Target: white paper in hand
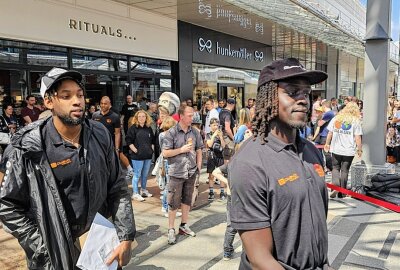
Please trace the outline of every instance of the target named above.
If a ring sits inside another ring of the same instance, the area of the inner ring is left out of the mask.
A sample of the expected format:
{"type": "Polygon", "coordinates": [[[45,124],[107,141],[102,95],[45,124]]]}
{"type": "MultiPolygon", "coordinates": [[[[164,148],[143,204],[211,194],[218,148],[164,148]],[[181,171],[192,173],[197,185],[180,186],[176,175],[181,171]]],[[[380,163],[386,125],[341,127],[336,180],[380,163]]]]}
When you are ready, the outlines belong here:
{"type": "Polygon", "coordinates": [[[84,245],[76,266],[84,270],[92,270],[96,269],[103,270],[116,270],[118,266],[118,262],[115,259],[112,264],[108,267],[105,263],[107,259],[112,253],[115,248],[120,244],[115,227],[111,222],[98,213],[97,213],[91,226],[88,236],[84,245]]]}

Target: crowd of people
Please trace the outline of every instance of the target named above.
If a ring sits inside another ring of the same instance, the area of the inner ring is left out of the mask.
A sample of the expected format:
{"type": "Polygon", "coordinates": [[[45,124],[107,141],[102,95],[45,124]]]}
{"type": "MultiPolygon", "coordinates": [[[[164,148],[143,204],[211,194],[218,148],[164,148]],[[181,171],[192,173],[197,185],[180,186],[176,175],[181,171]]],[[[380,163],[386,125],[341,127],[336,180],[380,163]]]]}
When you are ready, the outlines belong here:
{"type": "MultiPolygon", "coordinates": [[[[115,258],[121,267],[129,260],[131,244],[135,236],[135,226],[131,200],[141,203],[153,196],[146,187],[151,168],[160,189],[161,211],[168,220],[168,244],[176,244],[175,218],[180,216],[179,234],[197,236],[190,226],[189,214],[197,199],[200,175],[205,157],[209,202],[217,199],[227,202],[227,224],[223,249],[225,261],[233,257],[233,238],[239,232],[244,248],[240,269],[262,268],[266,265],[275,269],[290,267],[297,269],[328,269],[326,220],[328,197],[324,176],[331,171],[333,184],[346,188],[349,168],[355,155],[362,155],[362,102],[354,97],[346,97],[341,105],[335,97],[328,101],[319,97],[311,103],[311,86],[327,79],[326,73],[319,71],[306,71],[296,58],[274,61],[260,72],[257,98],[248,98],[246,107],[236,111],[236,99],[232,97],[218,100],[211,96],[202,104],[195,104],[191,98],[181,101],[175,93],[164,92],[157,102],[135,103],[129,94],[121,111],[114,111],[109,96],[101,97],[100,110],[91,105],[86,112],[81,73],[54,68],[42,80],[41,95],[52,116],[38,120],[40,114],[32,107],[35,101],[28,99],[25,124],[17,124],[10,107],[6,106],[0,119],[1,131],[14,134],[9,147],[5,148],[0,170],[4,175],[0,200],[0,219],[8,231],[18,238],[27,255],[29,267],[64,269],[73,269],[79,254],[78,237],[88,230],[96,212],[112,218],[121,241],[106,263],[111,263],[115,258]],[[132,192],[128,192],[126,180],[132,182],[132,192]],[[48,218],[56,212],[57,219],[48,218]],[[27,124],[23,132],[17,130],[27,124]],[[33,209],[36,216],[29,215],[33,209]]],[[[394,128],[390,129],[392,148],[398,136],[394,128]]],[[[331,192],[330,196],[342,198],[343,194],[331,192]]]]}

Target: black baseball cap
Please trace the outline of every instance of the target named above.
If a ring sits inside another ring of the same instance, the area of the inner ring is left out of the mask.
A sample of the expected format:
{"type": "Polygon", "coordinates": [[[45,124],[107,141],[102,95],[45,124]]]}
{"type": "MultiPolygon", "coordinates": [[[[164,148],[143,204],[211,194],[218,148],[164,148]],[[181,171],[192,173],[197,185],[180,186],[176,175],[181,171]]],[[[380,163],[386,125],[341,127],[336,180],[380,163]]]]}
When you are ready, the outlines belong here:
{"type": "Polygon", "coordinates": [[[67,70],[59,68],[53,68],[48,72],[41,78],[41,82],[40,93],[43,98],[45,97],[45,93],[58,81],[62,79],[71,79],[77,81],[78,83],[82,83],[82,74],[76,71],[72,70],[67,70]]]}
{"type": "Polygon", "coordinates": [[[312,85],[322,82],[326,80],[328,76],[326,72],[315,70],[307,71],[297,58],[287,58],[287,59],[277,60],[266,66],[262,70],[259,78],[258,87],[268,82],[273,81],[280,81],[289,79],[294,78],[302,78],[307,80],[312,85]]]}
{"type": "Polygon", "coordinates": [[[228,98],[227,101],[228,104],[236,104],[236,102],[234,98],[228,98]]]}

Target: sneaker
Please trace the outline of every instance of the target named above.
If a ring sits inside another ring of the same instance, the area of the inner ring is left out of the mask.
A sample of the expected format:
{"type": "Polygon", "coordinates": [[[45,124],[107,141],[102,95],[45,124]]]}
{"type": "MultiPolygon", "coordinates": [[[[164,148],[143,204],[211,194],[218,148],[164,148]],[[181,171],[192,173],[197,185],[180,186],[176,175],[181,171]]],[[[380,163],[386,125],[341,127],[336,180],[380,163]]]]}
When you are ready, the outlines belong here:
{"type": "Polygon", "coordinates": [[[220,185],[220,181],[217,179],[215,179],[214,182],[214,184],[219,185],[220,185]]]}
{"type": "Polygon", "coordinates": [[[145,199],[139,194],[133,194],[131,198],[134,200],[139,201],[145,201],[145,199]]]}
{"type": "Polygon", "coordinates": [[[148,190],[144,189],[142,189],[142,197],[146,197],[144,198],[148,197],[152,197],[153,195],[151,193],[150,194],[148,190]]]}
{"type": "Polygon", "coordinates": [[[225,199],[226,201],[226,196],[225,192],[221,192],[220,195],[220,200],[224,201],[225,199]]]}
{"type": "Polygon", "coordinates": [[[210,201],[214,200],[215,196],[213,192],[209,192],[208,199],[210,201]]]}
{"type": "Polygon", "coordinates": [[[176,242],[175,229],[173,228],[171,229],[169,229],[168,232],[168,244],[171,245],[175,244],[176,242]]]}
{"type": "Polygon", "coordinates": [[[128,170],[125,178],[127,179],[125,180],[132,180],[134,173],[134,171],[132,170],[128,170]]]}
{"type": "Polygon", "coordinates": [[[338,193],[337,191],[333,191],[330,195],[330,198],[337,198],[335,197],[339,194],[338,193]]]}
{"type": "Polygon", "coordinates": [[[223,260],[226,261],[228,261],[232,259],[233,253],[229,252],[224,252],[223,260]]]}
{"type": "Polygon", "coordinates": [[[189,235],[193,237],[197,236],[196,235],[190,228],[186,223],[184,226],[180,226],[179,229],[179,234],[184,235],[189,235]]]}
{"type": "MultiPolygon", "coordinates": [[[[181,212],[177,212],[176,214],[176,218],[179,217],[183,216],[182,215],[182,213],[181,212]]],[[[168,218],[169,216],[168,217],[168,212],[166,212],[165,214],[164,212],[164,217],[168,218]]]]}
{"type": "Polygon", "coordinates": [[[166,208],[162,207],[161,208],[161,212],[163,213],[167,213],[168,211],[166,208]]]}

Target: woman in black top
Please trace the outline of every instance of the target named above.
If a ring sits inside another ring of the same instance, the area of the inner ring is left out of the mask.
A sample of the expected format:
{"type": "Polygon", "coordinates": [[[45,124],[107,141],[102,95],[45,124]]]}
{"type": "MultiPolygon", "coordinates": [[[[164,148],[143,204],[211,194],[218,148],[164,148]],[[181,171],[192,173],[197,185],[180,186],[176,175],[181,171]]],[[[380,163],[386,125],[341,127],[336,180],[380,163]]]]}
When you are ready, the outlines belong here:
{"type": "Polygon", "coordinates": [[[130,126],[127,133],[126,142],[129,147],[129,154],[132,161],[134,173],[132,181],[133,192],[132,199],[139,201],[144,201],[144,197],[151,197],[152,195],[146,190],[147,178],[151,164],[152,157],[154,149],[154,145],[155,137],[151,128],[152,120],[148,113],[143,110],[139,110],[130,121],[130,126]],[[139,178],[141,178],[141,194],[139,194],[139,178]]]}
{"type": "MultiPolygon", "coordinates": [[[[19,125],[16,117],[14,114],[14,110],[13,105],[9,104],[3,106],[3,114],[0,118],[0,132],[7,133],[12,135],[13,134],[19,129],[19,125]]],[[[2,144],[0,145],[3,151],[4,151],[7,146],[7,144],[2,144]]]]}

